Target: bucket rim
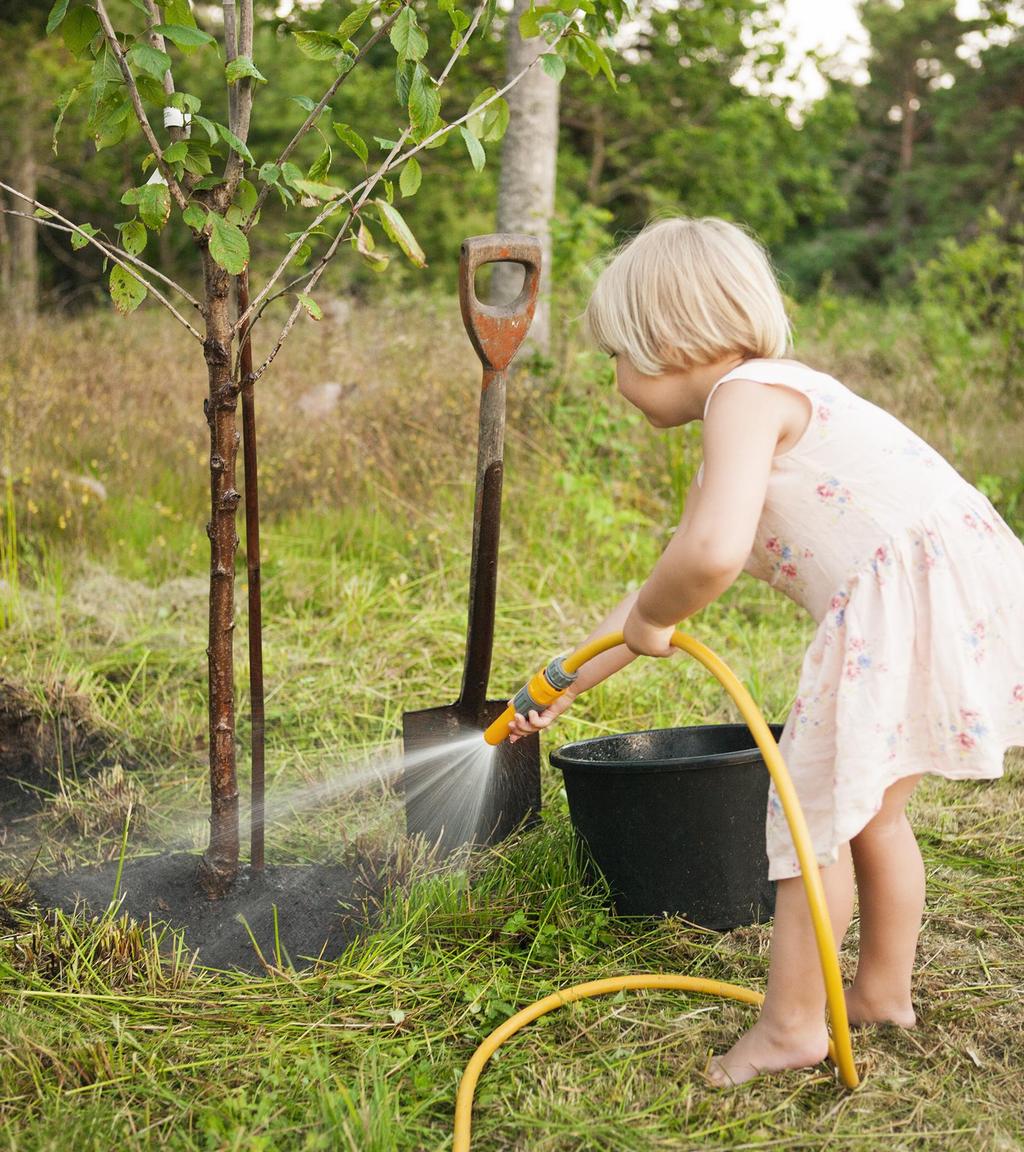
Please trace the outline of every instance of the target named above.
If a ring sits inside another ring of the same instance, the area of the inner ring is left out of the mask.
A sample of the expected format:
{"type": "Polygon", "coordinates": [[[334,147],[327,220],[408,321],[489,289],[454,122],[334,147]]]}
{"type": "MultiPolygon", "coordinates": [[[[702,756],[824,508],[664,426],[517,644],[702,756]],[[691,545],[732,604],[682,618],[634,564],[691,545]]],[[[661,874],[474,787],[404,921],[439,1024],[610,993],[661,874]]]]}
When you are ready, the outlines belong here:
{"type": "MultiPolygon", "coordinates": [[[[682,725],[666,728],[655,728],[604,735],[567,743],[551,751],[549,755],[550,763],[562,772],[639,774],[654,772],[691,771],[696,769],[741,766],[754,763],[762,758],[762,754],[753,737],[747,724],[741,723],[682,725]],[[742,729],[750,735],[751,747],[722,753],[637,760],[598,760],[574,758],[573,752],[607,741],[625,737],[644,736],[682,731],[692,732],[719,731],[725,729],[742,729]]],[[[769,728],[777,742],[783,729],[783,724],[771,723],[769,728]]]]}

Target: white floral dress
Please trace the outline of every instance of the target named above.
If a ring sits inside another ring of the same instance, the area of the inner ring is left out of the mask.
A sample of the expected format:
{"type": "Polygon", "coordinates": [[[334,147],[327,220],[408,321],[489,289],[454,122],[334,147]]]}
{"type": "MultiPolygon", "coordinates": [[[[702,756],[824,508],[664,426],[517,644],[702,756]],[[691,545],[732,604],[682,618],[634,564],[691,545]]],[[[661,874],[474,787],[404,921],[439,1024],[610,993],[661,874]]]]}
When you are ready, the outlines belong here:
{"type": "MultiPolygon", "coordinates": [[[[803,661],[797,695],[780,741],[781,753],[793,778],[820,865],[835,861],[837,848],[861,831],[880,807],[885,789],[904,776],[929,772],[956,779],[999,777],[1006,747],[1024,743],[1024,547],[986,499],[927,444],[896,419],[828,376],[792,361],[746,361],[715,384],[706,404],[723,381],[735,378],[785,386],[808,397],[813,413],[797,445],[774,458],[754,545],[744,569],[805,607],[820,625],[803,661]]],[[[801,871],[774,786],[770,791],[766,833],[771,879],[797,876],[801,871]]]]}

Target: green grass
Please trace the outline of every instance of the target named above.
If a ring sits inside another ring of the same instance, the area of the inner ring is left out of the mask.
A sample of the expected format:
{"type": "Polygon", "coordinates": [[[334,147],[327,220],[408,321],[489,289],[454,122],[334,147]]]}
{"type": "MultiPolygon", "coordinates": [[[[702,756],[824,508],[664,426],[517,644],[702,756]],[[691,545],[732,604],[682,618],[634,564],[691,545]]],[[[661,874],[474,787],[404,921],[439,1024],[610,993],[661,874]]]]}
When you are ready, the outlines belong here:
{"type": "MultiPolygon", "coordinates": [[[[209,974],[182,954],[160,963],[149,933],[116,917],[41,919],[16,884],[30,865],[51,870],[119,856],[123,823],[100,817],[126,800],[91,787],[68,763],[65,791],[7,837],[0,901],[0,1149],[344,1150],[413,1152],[450,1147],[454,1090],[476,1043],[513,1011],[561,986],[629,971],[680,971],[763,988],[770,931],[760,926],[715,936],[673,920],[618,920],[575,863],[561,779],[544,763],[542,824],[445,876],[410,865],[389,895],[379,930],[332,965],[258,978],[209,974]]],[[[827,1071],[777,1076],[733,1092],[712,1092],[699,1077],[709,1051],[727,1046],[751,1016],[742,1006],[672,993],[634,993],[576,1004],[541,1020],[506,1045],[483,1074],[475,1111],[473,1149],[564,1152],[717,1148],[998,1150],[1024,1147],[1020,1054],[1024,1040],[1024,767],[1018,759],[999,783],[924,782],[912,807],[929,872],[929,902],[915,990],[922,1023],[913,1034],[875,1028],[854,1038],[864,1087],[848,1094],[827,1071]]],[[[477,368],[448,303],[423,303],[419,312],[358,314],[345,330],[326,325],[282,356],[259,401],[266,478],[263,576],[270,800],[324,780],[379,746],[396,748],[403,710],[451,702],[458,693],[464,642],[477,368]],[[352,389],[339,413],[315,422],[296,419],[294,399],[339,362],[352,389]]],[[[31,387],[36,398],[19,445],[6,448],[17,530],[5,516],[8,623],[0,634],[0,676],[26,684],[45,704],[55,683],[77,692],[136,786],[128,852],[204,841],[206,556],[200,365],[179,365],[168,331],[145,318],[135,327],[63,325],[45,358],[18,344],[0,368],[8,399],[31,387]],[[111,371],[123,378],[116,407],[97,400],[111,371]],[[69,353],[87,332],[97,352],[68,370],[69,353]],[[107,497],[88,496],[80,475],[100,480],[107,497]]],[[[602,362],[580,358],[569,381],[540,380],[512,391],[492,695],[511,691],[545,657],[576,642],[660,553],[697,458],[694,435],[654,435],[609,392],[602,362]]],[[[743,679],[771,721],[786,716],[811,626],[792,605],[745,577],[691,626],[743,679]]],[[[697,664],[681,659],[636,664],[579,702],[545,745],[611,731],[732,719],[733,707],[697,664]]],[[[269,860],[323,860],[396,847],[402,830],[399,800],[377,787],[269,827],[269,860]]],[[[997,450],[1009,422],[997,404],[927,391],[931,365],[889,399],[971,472],[1003,477],[997,450]]],[[[864,316],[810,316],[812,351],[863,382],[881,363],[886,388],[914,358],[914,331],[894,320],[872,345],[864,316]]],[[[247,741],[243,562],[240,556],[236,661],[242,748],[247,741]]]]}

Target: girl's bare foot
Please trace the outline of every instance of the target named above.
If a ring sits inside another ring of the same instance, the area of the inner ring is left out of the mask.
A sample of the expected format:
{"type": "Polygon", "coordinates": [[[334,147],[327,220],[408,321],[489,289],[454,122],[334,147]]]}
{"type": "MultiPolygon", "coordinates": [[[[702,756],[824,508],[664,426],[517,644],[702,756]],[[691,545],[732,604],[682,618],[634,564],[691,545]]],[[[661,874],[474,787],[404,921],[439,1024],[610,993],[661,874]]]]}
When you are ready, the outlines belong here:
{"type": "Polygon", "coordinates": [[[777,1027],[761,1018],[724,1055],[712,1058],[705,1075],[716,1088],[737,1085],[762,1074],[814,1065],[824,1060],[828,1052],[828,1036],[824,1022],[808,1031],[777,1027]]]}
{"type": "Polygon", "coordinates": [[[857,1027],[873,1024],[893,1024],[903,1028],[913,1028],[916,1023],[915,1012],[909,999],[883,999],[865,994],[855,985],[845,990],[846,1005],[850,1026],[857,1027]]]}

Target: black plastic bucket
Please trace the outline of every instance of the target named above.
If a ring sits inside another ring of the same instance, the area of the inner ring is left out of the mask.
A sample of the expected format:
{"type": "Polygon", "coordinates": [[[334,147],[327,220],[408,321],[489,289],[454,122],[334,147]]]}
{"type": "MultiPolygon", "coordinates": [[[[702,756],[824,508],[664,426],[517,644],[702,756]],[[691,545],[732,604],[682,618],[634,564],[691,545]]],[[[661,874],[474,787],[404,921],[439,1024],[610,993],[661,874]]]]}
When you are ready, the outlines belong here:
{"type": "MultiPolygon", "coordinates": [[[[759,750],[745,723],[656,730],[603,737],[567,744],[551,753],[551,763],[563,772],[572,823],[609,885],[617,912],[622,915],[677,915],[710,929],[724,930],[769,919],[774,909],[774,883],[769,881],[764,831],[770,778],[759,750]]],[[[783,727],[771,725],[777,739],[783,727]]]]}

